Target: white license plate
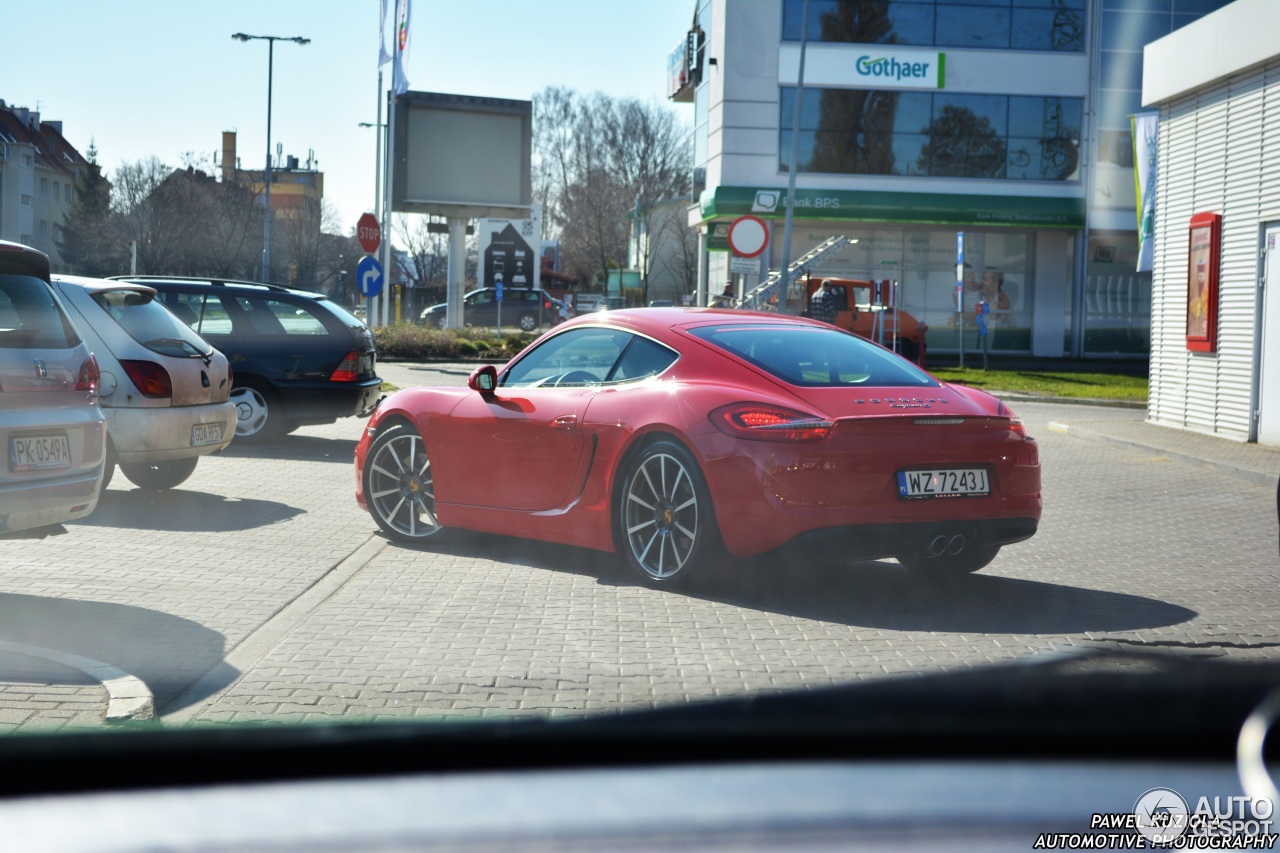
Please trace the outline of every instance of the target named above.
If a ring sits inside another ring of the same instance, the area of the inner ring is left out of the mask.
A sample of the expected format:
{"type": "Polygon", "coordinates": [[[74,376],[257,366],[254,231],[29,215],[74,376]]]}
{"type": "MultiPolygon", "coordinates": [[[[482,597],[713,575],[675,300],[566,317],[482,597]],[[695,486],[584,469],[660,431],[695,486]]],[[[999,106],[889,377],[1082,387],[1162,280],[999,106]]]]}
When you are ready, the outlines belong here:
{"type": "Polygon", "coordinates": [[[912,470],[898,471],[899,495],[904,498],[920,498],[954,496],[983,495],[989,494],[988,471],[980,469],[954,469],[912,470]]]}
{"type": "Polygon", "coordinates": [[[15,472],[37,470],[53,470],[71,467],[71,458],[69,440],[65,434],[19,437],[10,437],[10,470],[15,472]]]}
{"type": "Polygon", "coordinates": [[[197,424],[192,427],[191,442],[191,447],[205,446],[222,442],[223,426],[220,422],[209,424],[197,424]]]}

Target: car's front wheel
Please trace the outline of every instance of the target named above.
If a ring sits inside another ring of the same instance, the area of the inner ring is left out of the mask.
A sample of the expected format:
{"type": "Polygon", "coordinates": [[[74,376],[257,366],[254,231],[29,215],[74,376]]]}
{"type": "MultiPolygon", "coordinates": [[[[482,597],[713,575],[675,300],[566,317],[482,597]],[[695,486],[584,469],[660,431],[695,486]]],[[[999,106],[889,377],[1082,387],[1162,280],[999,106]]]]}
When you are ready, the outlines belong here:
{"type": "Polygon", "coordinates": [[[719,536],[709,492],[696,461],[684,447],[672,441],[658,440],[644,447],[624,468],[616,511],[617,530],[621,549],[630,567],[646,583],[656,586],[684,585],[695,573],[701,573],[719,550],[719,536]]]}
{"type": "Polygon", "coordinates": [[[141,489],[157,491],[171,489],[186,481],[194,471],[198,462],[198,456],[184,459],[170,460],[152,463],[119,463],[121,474],[141,489]]]}
{"type": "Polygon", "coordinates": [[[417,430],[405,423],[380,432],[367,453],[362,473],[362,484],[366,503],[378,526],[394,539],[409,542],[420,542],[440,532],[442,528],[436,517],[433,473],[425,445],[417,430]]]}

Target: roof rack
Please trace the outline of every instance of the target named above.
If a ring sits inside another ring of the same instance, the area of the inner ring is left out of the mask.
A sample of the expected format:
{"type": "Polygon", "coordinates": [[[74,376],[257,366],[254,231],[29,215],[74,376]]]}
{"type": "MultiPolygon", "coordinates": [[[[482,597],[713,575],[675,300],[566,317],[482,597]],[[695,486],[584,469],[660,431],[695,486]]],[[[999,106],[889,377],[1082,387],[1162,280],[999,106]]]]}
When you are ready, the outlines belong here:
{"type": "Polygon", "coordinates": [[[228,279],[221,279],[213,277],[150,275],[119,275],[107,277],[112,280],[122,280],[138,282],[151,281],[178,282],[186,282],[204,284],[221,287],[228,285],[241,285],[261,288],[272,291],[291,293],[308,291],[298,291],[297,289],[275,284],[228,279]]]}
{"type": "MultiPolygon", "coordinates": [[[[808,270],[829,255],[843,248],[849,242],[846,236],[833,236],[790,264],[786,271],[786,280],[789,282],[808,270]]],[[[779,270],[770,274],[766,280],[734,303],[734,307],[747,307],[758,308],[760,304],[768,299],[783,282],[784,271],[779,270]]]]}

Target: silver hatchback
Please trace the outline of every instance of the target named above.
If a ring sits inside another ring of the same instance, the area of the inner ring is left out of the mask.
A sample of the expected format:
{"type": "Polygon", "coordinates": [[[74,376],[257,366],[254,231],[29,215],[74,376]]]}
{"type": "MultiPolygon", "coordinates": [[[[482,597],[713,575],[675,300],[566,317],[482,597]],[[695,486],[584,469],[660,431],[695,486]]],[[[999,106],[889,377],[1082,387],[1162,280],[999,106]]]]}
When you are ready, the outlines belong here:
{"type": "Polygon", "coordinates": [[[21,245],[0,240],[0,536],[39,531],[91,514],[98,502],[103,471],[106,434],[104,416],[97,403],[98,369],[90,350],[54,296],[49,281],[49,259],[41,252],[21,245]]]}
{"type": "Polygon", "coordinates": [[[100,402],[108,423],[107,465],[103,483],[109,482],[115,464],[134,485],[153,490],[173,488],[186,480],[195,470],[199,457],[225,448],[235,435],[236,410],[229,398],[233,379],[228,359],[172,313],[156,297],[154,288],[127,282],[68,276],[53,276],[52,285],[96,355],[101,372],[100,402]]]}

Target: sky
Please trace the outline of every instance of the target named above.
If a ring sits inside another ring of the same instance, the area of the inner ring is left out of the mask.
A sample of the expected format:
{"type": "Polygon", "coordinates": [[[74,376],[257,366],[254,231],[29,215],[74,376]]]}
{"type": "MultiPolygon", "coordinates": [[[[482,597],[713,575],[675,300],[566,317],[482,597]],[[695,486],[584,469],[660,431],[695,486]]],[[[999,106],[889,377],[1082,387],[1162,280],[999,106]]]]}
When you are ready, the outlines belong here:
{"type": "MultiPolygon", "coordinates": [[[[210,4],[162,0],[0,0],[0,19],[21,22],[26,38],[5,38],[0,96],[9,106],[39,109],[43,120],[63,121],[63,134],[84,155],[92,142],[105,172],[153,156],[176,168],[192,158],[209,170],[220,153],[222,132],[235,129],[241,168],[262,169],[267,152],[268,42],[233,40],[232,33],[309,37],[307,46],[276,41],[272,73],[271,141],[304,163],[312,151],[324,176],[325,192],[347,234],[361,213],[373,207],[376,147],[374,130],[357,125],[377,121],[380,0],[227,0],[210,4]]],[[[550,85],[664,103],[667,59],[692,22],[695,0],[412,0],[408,73],[410,90],[527,100],[550,85]]],[[[386,31],[389,49],[396,0],[389,0],[386,31]]],[[[384,88],[390,85],[391,65],[384,65],[384,88]]]]}

